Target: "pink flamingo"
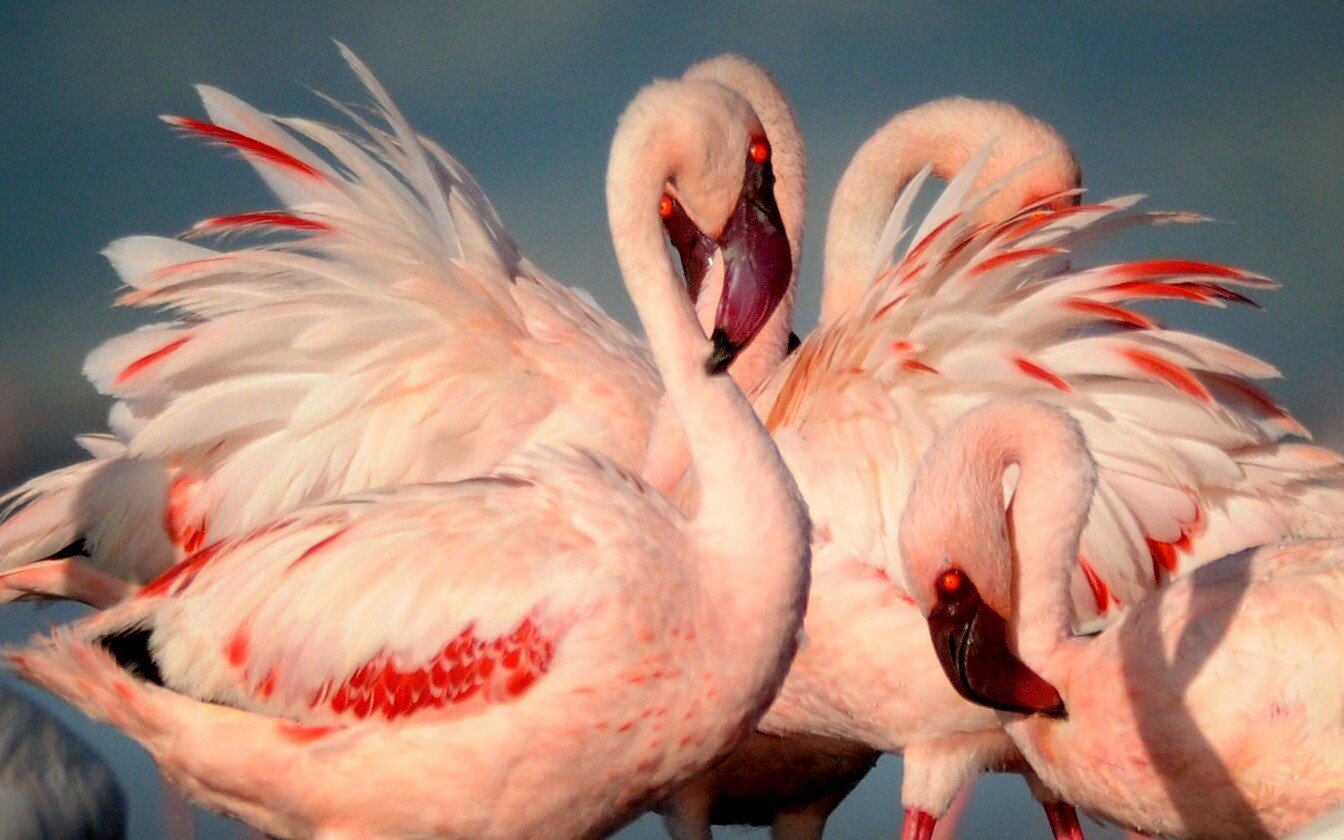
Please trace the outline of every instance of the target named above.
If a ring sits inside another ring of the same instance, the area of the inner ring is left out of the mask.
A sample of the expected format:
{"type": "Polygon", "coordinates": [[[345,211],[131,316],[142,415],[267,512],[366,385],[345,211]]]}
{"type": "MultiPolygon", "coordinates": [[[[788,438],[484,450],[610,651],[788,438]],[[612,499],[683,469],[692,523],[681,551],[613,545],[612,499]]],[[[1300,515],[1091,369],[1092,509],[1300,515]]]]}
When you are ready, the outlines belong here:
{"type": "MultiPolygon", "coordinates": [[[[288,241],[217,250],[177,239],[138,236],[116,241],[105,252],[129,289],[121,303],[174,311],[180,318],[114,338],[90,354],[85,373],[114,399],[110,434],[83,437],[92,459],[26,482],[0,502],[11,514],[0,525],[0,569],[22,569],[4,577],[9,594],[44,594],[109,604],[204,544],[246,531],[304,503],[347,493],[414,482],[456,480],[487,472],[530,446],[581,445],[639,471],[654,424],[676,426],[675,412],[657,410],[662,387],[644,344],[593,304],[589,295],[552,280],[524,258],[471,174],[435,143],[416,134],[367,68],[346,49],[341,50],[372,96],[387,128],[343,108],[365,135],[359,139],[313,121],[269,117],[222,91],[202,86],[199,91],[212,122],[169,117],[176,127],[241,151],[285,208],[210,218],[191,229],[195,236],[249,231],[288,235],[288,241]]],[[[793,272],[769,272],[770,284],[744,281],[735,266],[716,289],[705,326],[743,354],[732,373],[751,389],[786,351],[793,272]]],[[[773,193],[774,158],[786,174],[771,224],[792,228],[792,237],[764,236],[751,260],[795,260],[802,222],[802,161],[796,131],[766,124],[783,139],[777,154],[764,142],[762,193],[773,193]]],[[[711,259],[719,245],[688,222],[673,188],[664,204],[711,259]]]]}
{"type": "MultiPolygon", "coordinates": [[[[1068,195],[1078,184],[1078,171],[1070,149],[1052,129],[1004,103],[949,98],[902,112],[860,149],[840,182],[829,220],[822,322],[826,323],[863,294],[873,280],[872,256],[889,211],[903,188],[928,164],[944,180],[956,176],[982,146],[995,140],[990,156],[975,176],[974,187],[985,188],[1032,162],[1036,166],[1010,179],[974,213],[985,222],[1001,222],[1023,206],[1047,196],[1068,195]]],[[[776,838],[820,838],[829,815],[875,763],[879,753],[864,743],[801,733],[785,738],[757,732],[707,775],[687,786],[661,807],[674,838],[708,838],[711,823],[769,824],[776,838]]],[[[758,112],[788,112],[787,100],[761,69],[732,56],[706,61],[686,74],[707,76],[744,94],[758,112]]],[[[776,120],[771,132],[776,148],[791,146],[796,124],[791,115],[776,120]]],[[[695,255],[674,237],[690,276],[695,255]]],[[[782,205],[785,180],[794,168],[779,167],[782,205]]]]}
{"type": "MultiPolygon", "coordinates": [[[[287,245],[214,252],[173,240],[140,236],[114,243],[107,253],[133,290],[125,302],[154,307],[170,300],[192,321],[168,323],[114,340],[91,356],[88,369],[102,389],[120,399],[113,419],[150,414],[112,438],[83,438],[95,459],[33,480],[10,496],[22,508],[0,527],[0,564],[17,568],[3,576],[9,596],[71,597],[103,607],[118,602],[191,548],[239,532],[314,498],[414,480],[460,478],[504,460],[528,444],[576,442],[638,467],[659,386],[643,346],[588,302],[526,264],[472,177],[432,142],[416,137],[368,71],[346,51],[346,57],[373,94],[401,146],[391,146],[383,130],[358,122],[385,156],[365,161],[341,134],[317,124],[269,118],[217,89],[199,89],[214,124],[173,121],[241,150],[286,206],[286,210],[239,214],[200,222],[196,232],[227,232],[255,225],[302,237],[287,245]],[[212,395],[251,394],[282,378],[296,386],[286,399],[267,396],[261,421],[217,426],[204,447],[192,411],[212,409],[212,395]],[[329,167],[292,138],[294,132],[328,150],[345,168],[329,167]],[[145,423],[159,427],[153,454],[135,444],[145,423]],[[352,386],[376,397],[347,408],[338,404],[352,386]],[[448,207],[448,223],[417,228],[416,219],[434,218],[434,205],[448,207]],[[399,342],[389,355],[385,337],[393,330],[424,341],[399,342]],[[409,389],[403,382],[433,374],[443,381],[409,389]],[[474,308],[508,312],[494,320],[469,317],[474,308]],[[315,350],[309,338],[315,330],[336,337],[315,350]],[[452,312],[439,312],[448,294],[463,298],[452,312]],[[326,404],[333,416],[297,420],[326,404]],[[485,392],[494,408],[462,396],[485,392]],[[460,260],[443,264],[440,253],[462,253],[460,260]],[[412,275],[420,269],[449,291],[412,275]],[[419,434],[385,433],[403,424],[419,434]],[[281,480],[301,473],[298,486],[281,480]]],[[[725,56],[696,65],[685,78],[716,82],[742,93],[759,113],[768,137],[778,207],[796,267],[804,212],[805,170],[801,140],[789,105],[767,74],[738,56],[725,56]]],[[[706,332],[739,316],[721,305],[723,272],[708,271],[720,244],[691,224],[673,191],[666,198],[664,224],[688,252],[702,248],[687,273],[696,287],[707,272],[711,287],[697,294],[706,332]]],[[[729,368],[744,388],[753,388],[786,352],[793,299],[791,278],[779,305],[729,368]]],[[[668,463],[684,466],[684,441],[666,447],[668,463]]],[[[662,411],[660,430],[677,430],[676,412],[662,411]]]]}
{"type": "Polygon", "coordinates": [[[244,535],[205,548],[142,588],[136,596],[8,657],[20,674],[141,741],[170,778],[199,800],[273,834],[290,837],[598,837],[709,763],[748,731],[769,703],[793,652],[807,588],[809,530],[805,507],[771,440],[722,366],[721,346],[705,338],[663,245],[658,205],[669,188],[695,224],[725,242],[721,270],[750,282],[760,270],[789,273],[789,261],[752,261],[741,244],[772,235],[769,192],[761,188],[761,128],[745,101],[716,84],[670,81],[645,88],[623,116],[613,142],[606,192],[616,254],[674,409],[689,420],[685,436],[704,491],[700,512],[688,521],[659,494],[608,458],[586,451],[525,453],[508,468],[468,481],[410,486],[304,507],[244,535]]]}
{"type": "MultiPolygon", "coordinates": [[[[1340,459],[1326,450],[1280,441],[1302,428],[1251,382],[1275,374],[1273,368],[1226,345],[1169,328],[1124,304],[1149,299],[1178,299],[1216,306],[1248,301],[1236,288],[1270,285],[1250,272],[1187,260],[1153,260],[1070,270],[1067,263],[1103,234],[1142,224],[1189,220],[1185,214],[1132,213],[1133,198],[1073,206],[1069,192],[1046,194],[1000,222],[979,217],[986,203],[1008,188],[1002,179],[976,193],[981,161],[971,160],[915,230],[902,257],[891,262],[919,178],[906,186],[870,248],[875,276],[856,304],[832,317],[780,366],[753,400],[809,502],[814,527],[813,574],[804,645],[760,730],[778,737],[825,738],[905,755],[906,838],[927,838],[957,790],[983,768],[1021,765],[1021,758],[994,713],[963,700],[948,685],[904,575],[893,513],[904,508],[917,461],[938,430],[971,406],[999,394],[1031,395],[1069,409],[1096,442],[1101,480],[1070,590],[1079,622],[1100,625],[1184,569],[1235,549],[1292,534],[1327,533],[1341,513],[1340,459]]],[[[1056,801],[1047,806],[1058,836],[1080,833],[1071,807],[1056,801]]],[[[857,180],[910,181],[909,158],[859,155],[859,160],[892,161],[896,171],[857,180]]],[[[888,128],[898,137],[909,127],[901,121],[888,128]]]]}
{"type": "Polygon", "coordinates": [[[929,450],[916,478],[900,529],[904,561],[942,666],[961,696],[1001,711],[1006,731],[1044,781],[1071,803],[1135,829],[1164,836],[1211,838],[1283,837],[1344,801],[1344,718],[1337,685],[1344,666],[1337,629],[1344,620],[1344,544],[1338,538],[1276,543],[1212,561],[1131,605],[1127,613],[1096,636],[1073,635],[1071,582],[1098,484],[1098,471],[1082,426],[1065,411],[1030,399],[1004,399],[974,410],[944,430],[929,450]],[[1005,505],[1005,483],[1012,483],[1011,502],[1005,505]]]}

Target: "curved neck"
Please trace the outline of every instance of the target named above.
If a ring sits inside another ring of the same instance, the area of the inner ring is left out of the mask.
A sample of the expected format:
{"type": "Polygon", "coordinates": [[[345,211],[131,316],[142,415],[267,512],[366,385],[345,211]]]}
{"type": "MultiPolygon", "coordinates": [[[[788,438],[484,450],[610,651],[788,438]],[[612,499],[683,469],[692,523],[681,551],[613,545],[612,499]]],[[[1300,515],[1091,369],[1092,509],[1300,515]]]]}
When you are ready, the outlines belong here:
{"type": "Polygon", "coordinates": [[[1072,608],[1070,584],[1095,485],[1095,467],[1078,424],[1063,411],[1034,400],[1006,398],[967,414],[928,453],[927,480],[918,481],[908,517],[927,527],[914,529],[904,550],[919,554],[922,542],[939,546],[939,556],[928,558],[934,570],[946,562],[962,566],[976,584],[985,602],[1009,618],[1015,632],[1017,655],[1031,668],[1040,669],[1070,633],[1072,608]],[[1019,470],[1009,509],[1004,509],[1005,476],[1012,465],[1019,470]]]}
{"type": "Polygon", "coordinates": [[[1037,158],[1044,158],[985,204],[978,213],[980,220],[1004,218],[1032,199],[1077,187],[1078,168],[1067,145],[1049,126],[1004,103],[954,98],[934,101],[898,114],[859,148],[837,186],[827,224],[824,259],[824,280],[820,324],[828,324],[859,301],[873,279],[872,254],[885,224],[902,190],[925,165],[932,165],[934,177],[949,181],[976,152],[993,142],[992,153],[972,189],[979,190],[1037,158]]]}
{"type": "Polygon", "coordinates": [[[749,634],[775,639],[773,645],[763,643],[763,656],[791,635],[786,626],[797,622],[806,590],[809,532],[805,506],[772,441],[737,386],[729,377],[708,375],[703,368],[711,350],[664,245],[660,220],[656,211],[668,173],[672,171],[672,130],[665,122],[653,127],[630,124],[648,111],[626,116],[613,147],[607,187],[610,223],[618,261],[664,382],[668,400],[682,422],[690,457],[701,483],[702,501],[692,529],[698,550],[694,562],[702,564],[701,584],[718,609],[719,620],[751,623],[749,634]]]}
{"type": "Polygon", "coordinates": [[[1057,412],[1049,412],[1050,420],[1018,419],[1011,429],[1007,460],[1018,465],[1020,473],[1008,516],[1014,559],[1015,626],[1018,655],[1030,666],[1043,670],[1047,659],[1071,633],[1072,617],[1071,579],[1079,558],[1081,536],[1086,525],[1095,483],[1095,467],[1075,424],[1061,422],[1057,412]]]}

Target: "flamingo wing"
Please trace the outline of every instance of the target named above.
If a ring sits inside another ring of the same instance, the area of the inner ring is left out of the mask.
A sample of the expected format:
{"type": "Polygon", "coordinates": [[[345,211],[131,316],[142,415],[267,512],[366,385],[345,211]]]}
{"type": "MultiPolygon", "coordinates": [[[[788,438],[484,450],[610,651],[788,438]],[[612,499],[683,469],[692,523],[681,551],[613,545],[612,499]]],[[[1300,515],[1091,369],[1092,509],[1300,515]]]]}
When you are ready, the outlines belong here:
{"type": "Polygon", "coordinates": [[[196,224],[189,236],[245,236],[248,244],[209,248],[197,241],[143,236],[116,241],[105,252],[128,289],[120,303],[166,310],[177,317],[110,340],[90,354],[84,370],[99,390],[116,400],[110,419],[116,440],[79,469],[34,480],[7,499],[38,511],[21,529],[0,525],[0,559],[6,567],[40,558],[81,537],[102,563],[115,563],[99,544],[153,558],[151,572],[210,541],[248,529],[304,502],[377,487],[432,480],[454,480],[486,472],[531,444],[560,443],[589,447],[637,467],[661,387],[643,344],[593,303],[590,296],[549,279],[525,259],[472,175],[439,146],[415,133],[367,69],[345,52],[374,99],[373,117],[342,108],[359,129],[354,135],[309,120],[273,118],[216,89],[199,88],[211,121],[168,118],[183,131],[239,151],[284,205],[281,209],[215,217],[196,224]],[[96,475],[126,460],[143,466],[127,525],[106,525],[100,494],[86,492],[96,475]],[[166,525],[166,534],[121,535],[131,522],[166,525]]]}
{"type": "Polygon", "coordinates": [[[975,224],[967,220],[1001,185],[973,195],[967,189],[979,168],[973,161],[950,185],[897,258],[913,193],[902,196],[879,244],[873,286],[855,307],[805,341],[760,393],[756,404],[808,485],[817,521],[826,521],[849,555],[869,558],[901,580],[896,527],[915,468],[937,431],[967,409],[999,394],[1028,394],[1069,409],[1086,431],[1100,467],[1100,479],[1074,585],[1076,612],[1084,622],[1132,602],[1182,568],[1301,529],[1300,508],[1306,498],[1321,511],[1344,509],[1344,470],[1337,454],[1283,439],[1306,430],[1252,382],[1278,375],[1273,367],[1225,344],[1167,327],[1131,305],[1146,300],[1183,300],[1217,307],[1251,302],[1242,291],[1272,287],[1271,281],[1239,269],[1184,260],[1153,260],[1074,269],[1069,264],[1100,237],[1134,226],[1195,220],[1187,214],[1135,212],[1136,197],[1053,209],[1061,196],[1049,196],[1002,222],[975,224]],[[788,447],[793,436],[808,445],[788,447]]]}
{"type": "MultiPolygon", "coordinates": [[[[184,694],[320,725],[441,712],[461,713],[517,697],[548,674],[571,629],[627,585],[613,557],[674,550],[676,514],[652,493],[630,493],[630,484],[594,474],[589,463],[555,455],[536,468],[454,483],[414,485],[304,507],[250,532],[199,551],[146,585],[132,600],[90,618],[82,632],[110,641],[139,630],[164,684],[184,694]],[[619,542],[642,528],[658,537],[639,536],[637,549],[619,542]],[[624,528],[600,521],[609,514],[631,524],[624,528]],[[598,503],[611,513],[592,513],[598,503]]],[[[115,653],[122,642],[106,641],[115,653]]]]}

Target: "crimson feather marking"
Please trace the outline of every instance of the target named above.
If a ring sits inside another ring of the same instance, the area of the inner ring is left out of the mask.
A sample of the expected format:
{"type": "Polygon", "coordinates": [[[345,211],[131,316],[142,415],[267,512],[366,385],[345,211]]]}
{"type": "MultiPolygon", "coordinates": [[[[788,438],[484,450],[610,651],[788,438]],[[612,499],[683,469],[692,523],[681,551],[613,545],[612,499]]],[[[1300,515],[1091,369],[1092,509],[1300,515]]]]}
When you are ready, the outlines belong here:
{"type": "Polygon", "coordinates": [[[332,226],[324,222],[280,211],[261,211],[213,217],[197,222],[191,229],[192,234],[241,229],[252,227],[274,227],[288,229],[319,232],[332,231],[332,226]]]}
{"type": "Polygon", "coordinates": [[[1043,382],[1062,392],[1069,393],[1073,391],[1072,386],[1065,380],[1048,369],[1021,356],[1015,356],[1012,360],[1018,369],[1026,375],[1043,382]]]}
{"type": "Polygon", "coordinates": [[[1007,265],[1044,256],[1056,255],[1064,252],[1062,248],[1052,247],[1039,247],[1035,248],[1027,248],[1006,252],[987,259],[972,268],[972,274],[982,274],[1007,265]]]}
{"type": "Polygon", "coordinates": [[[1126,324],[1141,329],[1159,329],[1160,325],[1152,319],[1127,309],[1107,303],[1081,298],[1072,298],[1063,302],[1064,307],[1087,314],[1099,316],[1108,320],[1126,324]]]}
{"type": "Polygon", "coordinates": [[[1112,274],[1129,279],[1141,279],[1165,276],[1178,276],[1182,275],[1216,277],[1227,279],[1241,284],[1258,286],[1272,283],[1264,277],[1226,266],[1200,261],[1177,259],[1154,259],[1121,264],[1109,268],[1112,274]]]}
{"type": "Polygon", "coordinates": [[[180,348],[191,340],[192,335],[184,335],[141,357],[132,362],[116,375],[113,381],[114,386],[120,385],[180,348]]]}
{"type": "Polygon", "coordinates": [[[246,155],[250,155],[308,177],[323,181],[328,180],[318,169],[271,145],[227,128],[211,123],[186,117],[166,116],[162,118],[171,125],[232,147],[246,155]]]}
{"type": "Polygon", "coordinates": [[[174,594],[180,592],[188,586],[205,566],[211,561],[224,543],[218,543],[198,552],[173,566],[148,583],[137,593],[137,597],[144,598],[174,594]]]}
{"type": "Polygon", "coordinates": [[[939,375],[939,371],[935,368],[915,358],[911,358],[902,361],[901,366],[903,370],[910,372],[919,372],[939,375]]]}
{"type": "Polygon", "coordinates": [[[294,743],[305,744],[318,740],[342,729],[341,727],[331,726],[316,726],[299,724],[286,720],[280,720],[278,724],[278,730],[281,736],[294,743]]]}
{"type": "Polygon", "coordinates": [[[186,554],[190,554],[198,550],[203,546],[208,526],[203,518],[193,522],[187,522],[187,511],[191,506],[201,485],[201,481],[188,473],[179,473],[170,483],[167,494],[167,502],[165,506],[163,527],[171,542],[178,547],[186,554]]]}
{"type": "Polygon", "coordinates": [[[315,543],[308,548],[288,566],[287,571],[291,571],[329,546],[345,533],[347,529],[342,528],[315,543]]]}
{"type": "Polygon", "coordinates": [[[1114,598],[1108,587],[1085,558],[1080,557],[1079,562],[1085,578],[1092,591],[1098,612],[1104,613],[1114,598]]]}
{"type": "Polygon", "coordinates": [[[925,250],[946,230],[962,216],[959,212],[951,216],[938,225],[909,250],[903,261],[909,263],[915,260],[925,250]]]}
{"type": "Polygon", "coordinates": [[[1177,568],[1176,546],[1171,543],[1157,541],[1150,538],[1144,538],[1150,553],[1155,581],[1161,582],[1161,572],[1165,571],[1168,575],[1174,574],[1177,568]]]}
{"type": "Polygon", "coordinates": [[[337,714],[351,713],[359,719],[380,715],[389,720],[426,709],[437,709],[474,699],[490,702],[505,702],[520,696],[549,670],[555,651],[555,641],[543,635],[532,619],[523,620],[512,633],[489,640],[480,640],[471,624],[444,646],[429,663],[404,669],[393,654],[381,653],[355,670],[341,683],[325,686],[309,698],[312,706],[326,705],[337,714]]]}
{"type": "Polygon", "coordinates": [[[1119,351],[1121,355],[1142,371],[1205,403],[1213,403],[1212,395],[1204,385],[1190,372],[1152,352],[1135,347],[1128,347],[1119,351]]]}

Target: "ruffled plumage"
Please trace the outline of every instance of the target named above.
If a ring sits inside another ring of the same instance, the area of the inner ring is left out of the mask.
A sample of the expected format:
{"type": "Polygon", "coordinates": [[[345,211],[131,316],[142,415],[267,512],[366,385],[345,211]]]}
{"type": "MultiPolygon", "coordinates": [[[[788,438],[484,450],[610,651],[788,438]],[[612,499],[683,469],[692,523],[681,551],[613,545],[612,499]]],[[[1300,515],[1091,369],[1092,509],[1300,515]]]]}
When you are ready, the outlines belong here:
{"type": "Polygon", "coordinates": [[[1148,300],[1186,300],[1211,306],[1251,303],[1242,291],[1273,288],[1271,281],[1247,271],[1188,260],[1154,260],[1089,267],[1071,267],[1096,240],[1131,227],[1198,220],[1191,214],[1135,211],[1136,196],[1060,208],[1067,195],[1050,196],[997,224],[974,224],[974,212],[1003,185],[968,194],[984,154],[956,176],[911,237],[908,213],[926,177],[913,180],[898,202],[875,251],[873,286],[854,308],[813,334],[765,385],[755,401],[799,476],[817,521],[828,523],[845,556],[861,557],[903,581],[895,527],[918,460],[939,429],[974,405],[1003,394],[1031,395],[1065,408],[1083,425],[1101,468],[1101,478],[1074,585],[1076,615],[1082,623],[1133,602],[1166,578],[1225,553],[1295,533],[1314,534],[1344,513],[1344,462],[1330,450],[1285,440],[1307,432],[1253,382],[1278,375],[1273,366],[1217,341],[1166,327],[1131,305],[1148,300]]]}
{"type": "Polygon", "coordinates": [[[347,59],[374,98],[371,118],[338,105],[359,130],[353,135],[309,120],[273,118],[214,88],[198,88],[211,121],[166,118],[184,132],[232,148],[252,164],[284,208],[214,217],[194,225],[187,237],[216,239],[219,245],[141,235],[116,241],[104,251],[127,288],[119,302],[169,312],[175,319],[112,338],[89,355],[84,371],[100,392],[115,398],[110,423],[116,439],[103,457],[35,479],[2,499],[15,514],[0,525],[0,570],[39,560],[81,538],[96,564],[141,582],[201,543],[241,532],[305,502],[373,488],[483,474],[529,446],[570,444],[602,452],[638,469],[662,387],[641,342],[581,293],[551,280],[525,259],[470,173],[439,146],[415,134],[367,68],[346,51],[347,59]],[[141,479],[112,495],[90,492],[106,474],[130,469],[141,479]],[[182,529],[158,527],[170,516],[187,525],[195,544],[183,545],[182,529]]]}

